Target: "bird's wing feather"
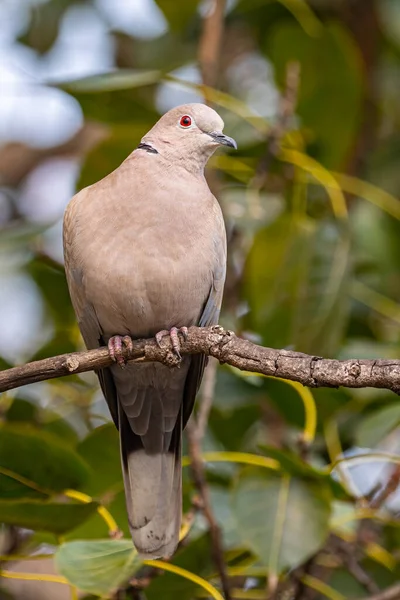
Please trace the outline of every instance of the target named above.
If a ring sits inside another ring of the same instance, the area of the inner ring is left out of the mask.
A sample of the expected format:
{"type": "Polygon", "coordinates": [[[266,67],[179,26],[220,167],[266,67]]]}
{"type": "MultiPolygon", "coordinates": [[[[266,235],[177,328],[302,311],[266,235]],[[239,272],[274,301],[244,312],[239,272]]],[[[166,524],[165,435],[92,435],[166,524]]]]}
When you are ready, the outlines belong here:
{"type": "MultiPolygon", "coordinates": [[[[87,301],[83,281],[83,271],[76,256],[73,242],[74,222],[76,218],[76,209],[79,202],[84,201],[87,194],[87,190],[82,190],[68,206],[64,216],[63,240],[64,246],[65,270],[71,299],[77,318],[80,331],[86,346],[89,349],[95,349],[104,344],[102,328],[97,317],[94,306],[87,301]]],[[[111,373],[109,369],[96,370],[102,390],[108,405],[112,418],[118,429],[118,408],[116,391],[114,382],[111,373]]]]}
{"type": "MultiPolygon", "coordinates": [[[[198,323],[199,327],[205,327],[218,324],[219,317],[221,306],[226,273],[226,242],[224,225],[222,221],[222,227],[215,238],[215,250],[216,260],[213,275],[213,279],[209,295],[198,323]]],[[[185,427],[193,409],[196,395],[200,386],[204,371],[208,361],[208,357],[202,354],[192,356],[188,373],[185,384],[183,411],[183,427],[185,427]]]]}

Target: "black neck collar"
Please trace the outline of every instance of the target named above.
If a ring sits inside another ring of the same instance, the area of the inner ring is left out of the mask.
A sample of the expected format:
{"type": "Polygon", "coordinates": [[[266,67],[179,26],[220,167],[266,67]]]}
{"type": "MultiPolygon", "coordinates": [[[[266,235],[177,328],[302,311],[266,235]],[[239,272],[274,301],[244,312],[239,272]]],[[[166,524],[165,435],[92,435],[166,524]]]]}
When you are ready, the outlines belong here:
{"type": "Polygon", "coordinates": [[[144,150],[149,153],[156,154],[158,154],[158,151],[153,147],[149,144],[145,143],[140,143],[137,148],[140,149],[144,150]]]}

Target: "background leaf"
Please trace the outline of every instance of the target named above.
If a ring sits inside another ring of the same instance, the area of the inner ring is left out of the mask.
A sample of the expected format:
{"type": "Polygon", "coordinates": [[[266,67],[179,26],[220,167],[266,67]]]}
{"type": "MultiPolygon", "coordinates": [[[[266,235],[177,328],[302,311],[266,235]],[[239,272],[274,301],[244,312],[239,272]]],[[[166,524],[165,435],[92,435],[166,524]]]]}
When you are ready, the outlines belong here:
{"type": "Polygon", "coordinates": [[[351,148],[351,144],[359,123],[358,119],[364,82],[360,64],[359,52],[353,40],[342,26],[333,21],[325,23],[322,34],[316,37],[309,36],[296,24],[288,24],[275,28],[266,39],[268,51],[276,67],[279,81],[283,82],[285,66],[289,61],[299,61],[301,66],[301,83],[298,110],[303,126],[312,132],[312,148],[315,154],[324,165],[332,169],[341,169],[344,161],[351,148]],[[326,102],[324,110],[320,110],[320,102],[326,102]]]}
{"type": "Polygon", "coordinates": [[[131,577],[133,577],[135,573],[140,567],[141,563],[136,552],[133,548],[131,541],[123,540],[104,540],[95,542],[73,541],[61,545],[56,555],[56,565],[59,572],[80,589],[86,592],[102,596],[107,595],[114,591],[131,577]]]}
{"type": "Polygon", "coordinates": [[[64,504],[52,502],[46,502],[18,500],[6,501],[8,500],[0,500],[0,521],[9,524],[28,529],[44,531],[48,531],[57,534],[64,534],[68,531],[76,527],[87,519],[93,514],[97,507],[97,503],[81,504],[64,504]]]}
{"type": "Polygon", "coordinates": [[[119,440],[117,431],[113,423],[110,423],[97,428],[93,431],[78,445],[77,450],[79,454],[92,469],[90,477],[86,483],[85,488],[85,492],[95,496],[105,492],[110,489],[123,488],[120,459],[119,440]]]}
{"type": "Polygon", "coordinates": [[[313,354],[331,355],[338,346],[346,324],[346,298],[344,294],[347,284],[348,270],[347,266],[349,247],[345,237],[341,235],[333,223],[319,223],[310,219],[295,219],[289,215],[285,215],[257,233],[247,259],[245,271],[245,292],[249,300],[250,313],[246,317],[246,322],[251,328],[261,332],[264,344],[270,347],[284,347],[292,344],[296,349],[313,354]]]}
{"type": "Polygon", "coordinates": [[[282,572],[285,568],[297,566],[323,546],[329,532],[330,500],[329,486],[286,476],[280,477],[274,474],[259,473],[252,471],[245,471],[236,484],[233,497],[233,507],[238,529],[243,541],[258,557],[261,563],[268,567],[271,572],[282,572]]]}
{"type": "Polygon", "coordinates": [[[81,458],[71,449],[49,434],[25,425],[2,425],[0,429],[0,472],[2,468],[15,475],[16,479],[8,475],[0,474],[0,498],[6,499],[37,498],[44,497],[49,493],[57,493],[69,488],[80,488],[89,476],[89,469],[81,458]],[[24,479],[33,483],[32,487],[23,483],[24,479]],[[23,481],[18,481],[18,477],[23,477],[23,481]]]}

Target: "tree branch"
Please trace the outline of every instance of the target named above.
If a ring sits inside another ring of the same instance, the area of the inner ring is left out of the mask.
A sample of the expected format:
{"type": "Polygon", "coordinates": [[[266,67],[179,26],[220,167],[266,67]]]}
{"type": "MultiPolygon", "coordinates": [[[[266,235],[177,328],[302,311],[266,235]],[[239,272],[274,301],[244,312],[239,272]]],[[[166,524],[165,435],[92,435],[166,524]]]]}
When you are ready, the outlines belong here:
{"type": "Polygon", "coordinates": [[[217,522],[212,509],[209,490],[205,476],[203,462],[201,458],[201,449],[199,431],[194,419],[191,418],[186,427],[186,432],[191,460],[191,470],[194,483],[200,497],[202,505],[201,508],[209,526],[211,541],[211,547],[213,559],[220,576],[222,589],[224,593],[225,600],[231,600],[230,584],[224,559],[222,536],[221,530],[217,522]]]}
{"type": "MultiPolygon", "coordinates": [[[[219,326],[204,328],[190,327],[187,340],[181,340],[181,355],[204,353],[214,357],[222,363],[228,364],[242,370],[299,382],[308,387],[338,387],[359,388],[370,387],[388,389],[400,395],[400,360],[375,360],[353,359],[345,360],[327,359],[288,350],[280,350],[263,347],[241,338],[219,326]]],[[[5,391],[36,382],[108,367],[113,364],[106,347],[93,350],[66,354],[37,361],[0,372],[0,393],[5,391]]],[[[171,367],[179,366],[179,359],[173,354],[169,339],[166,335],[159,348],[154,338],[134,341],[134,348],[131,354],[124,348],[123,353],[126,359],[144,362],[161,362],[171,367]]]]}
{"type": "MultiPolygon", "coordinates": [[[[216,367],[210,362],[205,371],[203,383],[203,392],[197,419],[192,415],[186,427],[189,454],[191,459],[191,472],[193,481],[200,497],[202,512],[208,523],[211,540],[211,550],[213,561],[218,572],[225,600],[231,600],[230,582],[225,561],[222,534],[213,512],[204,467],[201,457],[201,442],[206,428],[213,397],[216,367]]],[[[207,4],[207,14],[203,15],[201,36],[199,40],[198,59],[204,86],[215,87],[218,81],[220,52],[224,29],[224,16],[226,0],[213,0],[207,4]]],[[[208,177],[208,184],[217,197],[218,181],[214,174],[212,178],[208,177]]],[[[209,99],[205,93],[205,98],[209,105],[209,99]]]]}
{"type": "Polygon", "coordinates": [[[210,87],[215,87],[218,77],[219,57],[224,27],[224,13],[226,0],[214,0],[209,3],[206,16],[203,19],[203,31],[199,43],[198,58],[201,71],[203,84],[210,87]]]}
{"type": "Polygon", "coordinates": [[[400,584],[394,584],[394,585],[374,595],[363,598],[358,600],[398,600],[400,597],[400,584]]]}

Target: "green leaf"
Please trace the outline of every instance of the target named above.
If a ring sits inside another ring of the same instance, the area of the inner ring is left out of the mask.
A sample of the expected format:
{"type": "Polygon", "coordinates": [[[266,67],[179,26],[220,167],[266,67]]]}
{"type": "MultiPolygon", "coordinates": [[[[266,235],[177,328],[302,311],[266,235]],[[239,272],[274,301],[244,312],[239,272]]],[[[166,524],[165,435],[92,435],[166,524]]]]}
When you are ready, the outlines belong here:
{"type": "Polygon", "coordinates": [[[49,50],[57,38],[59,30],[59,26],[64,13],[71,4],[71,0],[49,0],[45,2],[36,3],[31,6],[31,19],[27,30],[23,35],[19,37],[19,41],[31,47],[41,54],[43,54],[49,50]]]}
{"type": "Polygon", "coordinates": [[[31,401],[16,397],[13,401],[6,413],[6,419],[8,423],[25,422],[38,427],[43,431],[46,431],[53,435],[74,446],[78,442],[78,437],[76,432],[66,420],[61,418],[57,413],[46,409],[39,410],[38,406],[31,401]]]}
{"type": "Polygon", "coordinates": [[[281,573],[284,569],[298,566],[322,547],[329,533],[329,521],[331,509],[331,495],[329,486],[321,482],[306,481],[286,475],[280,476],[251,469],[244,471],[235,486],[233,498],[233,507],[238,529],[244,543],[258,556],[261,563],[266,565],[271,573],[281,573]]]}
{"type": "Polygon", "coordinates": [[[111,91],[129,89],[140,87],[157,83],[161,77],[161,72],[157,70],[121,69],[120,70],[103,74],[85,77],[74,81],[70,81],[59,85],[63,90],[73,94],[84,92],[85,93],[99,93],[107,91],[111,91]]]}
{"type": "Polygon", "coordinates": [[[343,595],[347,599],[357,598],[361,598],[365,597],[365,589],[362,584],[355,579],[347,570],[338,568],[333,570],[332,575],[329,579],[329,585],[335,590],[343,595]]]}
{"type": "Polygon", "coordinates": [[[296,476],[315,481],[320,481],[322,485],[326,485],[330,487],[334,497],[343,500],[348,499],[348,495],[342,485],[337,481],[328,473],[326,471],[322,471],[304,462],[295,454],[291,452],[261,445],[260,448],[264,455],[277,460],[280,464],[283,471],[292,476],[296,476]]]}
{"type": "Polygon", "coordinates": [[[172,30],[178,32],[182,32],[187,26],[190,21],[194,18],[199,1],[200,0],[185,0],[185,2],[172,2],[169,0],[156,0],[157,4],[164,14],[172,30]]]}
{"type": "Polygon", "coordinates": [[[11,405],[6,413],[6,418],[8,422],[36,422],[38,415],[38,408],[33,402],[18,397],[13,399],[11,405]]]}
{"type": "Polygon", "coordinates": [[[59,86],[78,100],[87,119],[95,120],[108,125],[115,124],[122,125],[122,130],[135,124],[142,127],[142,135],[152,127],[155,121],[159,118],[159,114],[154,107],[152,99],[154,86],[160,77],[159,71],[118,71],[98,76],[86,78],[59,86]]]}
{"type": "Polygon", "coordinates": [[[339,231],[336,224],[328,220],[319,222],[313,219],[296,217],[285,214],[257,233],[245,265],[244,290],[251,309],[245,320],[247,327],[262,334],[264,345],[277,348],[291,345],[304,352],[323,355],[335,353],[342,336],[347,319],[349,304],[346,296],[349,273],[349,243],[346,235],[339,231]]]}
{"type": "Polygon", "coordinates": [[[116,126],[110,131],[109,136],[94,148],[87,156],[83,166],[78,184],[78,188],[83,188],[93,184],[103,178],[117,168],[138,145],[142,136],[146,132],[146,127],[150,127],[150,123],[136,124],[127,123],[122,126],[116,126]]]}
{"type": "Polygon", "coordinates": [[[123,489],[122,477],[120,460],[119,439],[118,433],[114,425],[111,423],[98,427],[93,431],[78,445],[77,450],[79,454],[92,469],[91,475],[84,488],[85,492],[93,496],[96,496],[112,489],[123,489]]]}
{"type": "MultiPolygon", "coordinates": [[[[80,525],[68,533],[65,537],[65,541],[76,540],[93,540],[106,539],[109,534],[109,529],[103,518],[96,512],[88,519],[80,525]]],[[[112,498],[110,502],[102,500],[102,504],[107,508],[118,525],[118,529],[122,531],[124,535],[129,539],[130,535],[128,523],[125,496],[123,489],[112,498]]]]}
{"type": "Polygon", "coordinates": [[[220,486],[212,485],[210,489],[211,504],[216,519],[219,524],[223,534],[224,546],[227,549],[234,547],[242,547],[243,543],[238,531],[237,523],[232,510],[231,496],[232,498],[232,490],[228,488],[220,486]]]}
{"type": "Polygon", "coordinates": [[[62,544],[55,555],[57,570],[73,584],[82,591],[102,596],[111,594],[126,583],[135,574],[142,564],[136,551],[133,547],[132,542],[127,540],[102,540],[98,541],[73,541],[62,544]]]}
{"type": "Polygon", "coordinates": [[[81,488],[89,476],[89,469],[82,459],[69,447],[52,435],[24,424],[17,425],[1,425],[0,430],[0,474],[0,498],[6,499],[19,498],[39,498],[51,493],[58,493],[68,488],[81,488]],[[2,474],[6,471],[9,475],[2,474]]]}
{"type": "Polygon", "coordinates": [[[45,422],[41,424],[41,429],[63,440],[64,443],[68,443],[68,445],[75,446],[78,441],[78,435],[74,428],[64,419],[57,417],[56,413],[52,413],[46,411],[45,422]]]}
{"type": "Polygon", "coordinates": [[[61,265],[54,263],[49,263],[44,259],[36,258],[28,264],[26,268],[27,272],[31,275],[40,289],[48,309],[51,314],[56,325],[65,331],[71,324],[75,323],[75,316],[73,311],[66,280],[64,270],[61,265]]]}
{"type": "Polygon", "coordinates": [[[356,444],[361,447],[370,448],[374,447],[393,431],[395,430],[400,423],[400,404],[391,404],[373,412],[364,417],[359,424],[356,431],[356,444]]]}
{"type": "Polygon", "coordinates": [[[263,379],[258,379],[254,385],[254,379],[247,377],[243,377],[241,373],[234,369],[226,366],[219,366],[217,370],[217,377],[214,395],[213,406],[219,409],[221,413],[225,413],[227,417],[231,416],[237,408],[250,405],[258,405],[260,397],[264,397],[264,391],[262,388],[263,379]]]}
{"type": "Polygon", "coordinates": [[[0,500],[0,522],[29,529],[51,532],[57,534],[63,534],[79,525],[85,521],[96,511],[98,505],[94,502],[85,504],[63,503],[28,501],[14,501],[0,500]]]}
{"type": "Polygon", "coordinates": [[[244,442],[249,431],[260,418],[260,410],[259,406],[249,403],[249,405],[240,407],[230,413],[220,411],[215,408],[212,409],[209,422],[209,428],[216,440],[222,443],[225,449],[233,451],[244,449],[244,442]]]}
{"type": "Polygon", "coordinates": [[[293,61],[301,62],[301,74],[299,100],[296,112],[300,115],[303,127],[311,129],[314,139],[312,148],[319,161],[331,169],[341,169],[352,147],[359,123],[362,95],[364,84],[359,51],[354,41],[343,27],[336,22],[326,23],[322,35],[315,38],[309,37],[296,23],[284,23],[273,29],[265,39],[267,52],[274,64],[279,82],[283,86],[287,63],[293,61]]]}
{"type": "MultiPolygon", "coordinates": [[[[154,578],[148,588],[146,588],[146,596],[147,600],[186,600],[191,600],[196,597],[199,589],[198,585],[187,579],[179,576],[173,573],[165,572],[162,577],[154,578]]],[[[210,540],[208,535],[205,534],[192,541],[185,547],[179,550],[173,558],[173,563],[178,566],[203,577],[206,577],[212,573],[214,569],[212,562],[210,550],[210,540]]]]}

